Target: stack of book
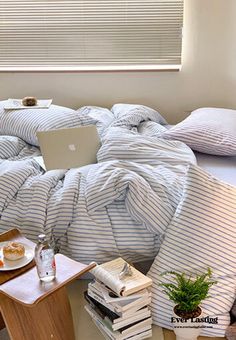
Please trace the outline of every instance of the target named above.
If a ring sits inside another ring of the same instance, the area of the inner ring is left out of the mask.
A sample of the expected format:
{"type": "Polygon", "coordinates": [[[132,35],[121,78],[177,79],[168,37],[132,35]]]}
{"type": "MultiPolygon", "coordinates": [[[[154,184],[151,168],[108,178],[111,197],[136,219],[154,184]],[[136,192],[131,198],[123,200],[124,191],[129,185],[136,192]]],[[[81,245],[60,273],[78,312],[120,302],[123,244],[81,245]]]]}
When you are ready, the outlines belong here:
{"type": "Polygon", "coordinates": [[[88,288],[84,295],[88,303],[85,308],[94,322],[106,339],[113,340],[125,340],[123,339],[136,340],[145,339],[152,336],[152,323],[151,312],[149,308],[151,301],[151,294],[149,289],[152,284],[152,280],[137,270],[133,267],[129,267],[129,271],[125,273],[124,268],[128,268],[126,262],[121,258],[100,265],[91,270],[96,279],[93,282],[89,283],[88,288]]]}

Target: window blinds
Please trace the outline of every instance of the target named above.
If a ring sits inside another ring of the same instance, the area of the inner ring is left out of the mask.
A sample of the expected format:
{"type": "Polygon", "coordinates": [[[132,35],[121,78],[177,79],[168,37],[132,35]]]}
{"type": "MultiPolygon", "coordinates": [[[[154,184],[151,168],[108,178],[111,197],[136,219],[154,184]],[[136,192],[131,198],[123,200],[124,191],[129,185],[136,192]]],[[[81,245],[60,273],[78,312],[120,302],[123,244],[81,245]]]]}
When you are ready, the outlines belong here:
{"type": "Polygon", "coordinates": [[[42,69],[56,70],[65,69],[139,69],[174,68],[181,65],[181,52],[183,13],[183,0],[51,0],[0,0],[0,70],[17,69],[33,70],[42,69]]]}

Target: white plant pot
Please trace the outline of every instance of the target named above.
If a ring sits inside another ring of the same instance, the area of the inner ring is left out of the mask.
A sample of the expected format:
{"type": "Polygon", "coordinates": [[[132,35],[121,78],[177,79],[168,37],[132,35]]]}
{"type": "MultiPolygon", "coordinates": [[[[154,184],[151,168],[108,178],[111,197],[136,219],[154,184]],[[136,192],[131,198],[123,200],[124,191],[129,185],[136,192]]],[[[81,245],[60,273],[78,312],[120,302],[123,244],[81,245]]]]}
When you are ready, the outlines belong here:
{"type": "MultiPolygon", "coordinates": [[[[203,323],[198,322],[194,322],[196,318],[194,318],[193,321],[190,319],[187,320],[182,322],[174,323],[173,326],[174,327],[173,329],[176,336],[176,340],[197,340],[198,336],[199,336],[201,331],[201,327],[198,327],[203,323]]],[[[174,313],[174,310],[173,312],[173,317],[181,319],[179,316],[174,313]]],[[[200,319],[202,314],[197,317],[200,319]]]]}

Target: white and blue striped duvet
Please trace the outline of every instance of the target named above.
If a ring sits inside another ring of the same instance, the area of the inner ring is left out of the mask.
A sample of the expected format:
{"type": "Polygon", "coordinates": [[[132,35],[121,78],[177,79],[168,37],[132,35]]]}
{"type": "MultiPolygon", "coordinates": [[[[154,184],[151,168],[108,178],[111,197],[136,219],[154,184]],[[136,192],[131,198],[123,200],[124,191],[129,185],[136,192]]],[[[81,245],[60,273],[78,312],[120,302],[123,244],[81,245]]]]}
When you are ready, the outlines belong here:
{"type": "MultiPolygon", "coordinates": [[[[148,275],[153,278],[153,298],[152,305],[154,322],[164,327],[171,328],[171,315],[174,304],[167,297],[159,283],[164,280],[160,273],[172,270],[194,276],[203,273],[210,267],[213,272],[213,279],[218,282],[210,288],[209,296],[201,305],[204,317],[218,318],[217,323],[213,325],[208,323],[204,323],[201,334],[209,336],[224,336],[225,331],[230,321],[229,311],[235,299],[236,277],[236,240],[235,236],[236,222],[236,188],[218,180],[201,169],[195,166],[190,166],[187,174],[182,197],[173,217],[166,231],[164,240],[162,244],[159,252],[153,263],[148,275]]],[[[172,277],[168,277],[168,281],[174,282],[172,277]]]]}
{"type": "Polygon", "coordinates": [[[82,169],[43,171],[32,157],[39,155],[39,150],[27,144],[19,138],[10,136],[0,136],[0,232],[16,226],[20,228],[25,235],[36,241],[38,234],[45,232],[49,238],[56,240],[61,251],[79,261],[88,263],[93,260],[100,262],[107,261],[117,256],[121,256],[130,261],[135,262],[154,259],[159,249],[165,231],[181,196],[185,172],[189,161],[195,162],[195,158],[191,150],[181,142],[163,140],[152,136],[164,127],[159,124],[165,122],[157,111],[141,106],[119,104],[114,106],[112,110],[100,109],[93,107],[82,108],[81,111],[98,120],[98,128],[102,141],[102,145],[97,155],[98,163],[82,169]]]}
{"type": "MultiPolygon", "coordinates": [[[[150,273],[154,281],[153,315],[156,323],[166,327],[171,327],[165,312],[165,305],[159,308],[158,265],[160,260],[169,268],[175,269],[176,263],[171,257],[163,258],[164,254],[168,253],[166,244],[173,248],[172,236],[174,231],[178,245],[184,244],[186,235],[178,232],[176,215],[185,199],[186,181],[192,173],[188,171],[190,163],[195,164],[195,157],[190,149],[182,142],[162,140],[159,136],[165,127],[159,125],[165,121],[157,112],[146,107],[121,105],[116,105],[110,110],[92,107],[81,108],[91,117],[97,120],[97,126],[103,143],[97,155],[98,163],[81,169],[43,171],[32,157],[39,154],[39,150],[16,137],[0,136],[0,233],[12,227],[19,227],[25,235],[36,241],[37,235],[43,232],[58,242],[61,251],[79,261],[87,263],[91,261],[104,262],[120,256],[129,261],[137,262],[156,258],[150,273]],[[177,229],[173,230],[172,224],[177,229]]],[[[222,313],[227,316],[221,319],[224,326],[206,331],[208,335],[223,335],[228,319],[229,303],[220,301],[222,313]]],[[[200,252],[209,252],[214,245],[205,241],[200,252]]],[[[234,295],[235,286],[230,286],[230,302],[234,295]]],[[[193,166],[195,177],[199,169],[193,166]]],[[[204,206],[204,195],[200,204],[204,206]]],[[[189,266],[188,260],[185,266],[189,266]]]]}

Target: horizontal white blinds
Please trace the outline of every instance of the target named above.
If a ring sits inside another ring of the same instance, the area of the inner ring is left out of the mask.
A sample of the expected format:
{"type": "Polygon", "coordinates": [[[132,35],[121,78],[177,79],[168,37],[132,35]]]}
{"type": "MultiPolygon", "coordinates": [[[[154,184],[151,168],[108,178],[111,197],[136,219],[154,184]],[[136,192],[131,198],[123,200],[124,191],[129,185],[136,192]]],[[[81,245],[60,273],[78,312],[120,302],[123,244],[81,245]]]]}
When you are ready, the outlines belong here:
{"type": "Polygon", "coordinates": [[[181,65],[181,50],[183,15],[183,0],[46,0],[0,0],[0,68],[20,67],[27,68],[80,67],[84,68],[95,67],[136,66],[181,65]]]}

